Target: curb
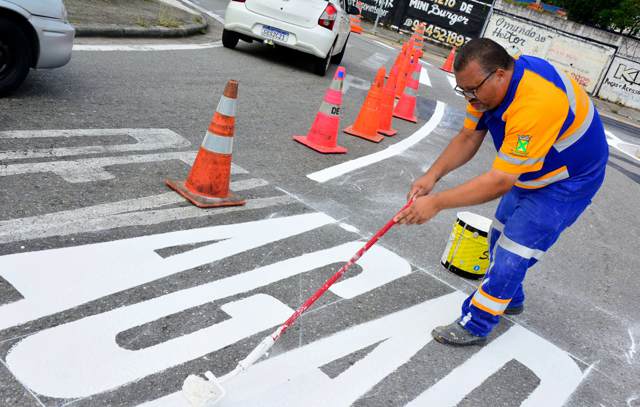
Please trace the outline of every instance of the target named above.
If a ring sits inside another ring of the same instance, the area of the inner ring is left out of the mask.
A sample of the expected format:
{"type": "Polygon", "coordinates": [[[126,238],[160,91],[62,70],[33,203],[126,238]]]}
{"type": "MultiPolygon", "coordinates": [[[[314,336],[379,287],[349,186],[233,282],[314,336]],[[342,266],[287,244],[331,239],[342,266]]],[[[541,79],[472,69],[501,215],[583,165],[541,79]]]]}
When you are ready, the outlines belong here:
{"type": "Polygon", "coordinates": [[[603,122],[615,122],[615,124],[621,127],[625,128],[630,132],[640,132],[640,125],[630,120],[625,118],[624,116],[616,115],[609,114],[598,109],[598,112],[601,117],[603,122]]]}
{"type": "Polygon", "coordinates": [[[77,37],[121,37],[144,38],[167,38],[184,37],[201,34],[208,29],[209,24],[206,20],[202,23],[196,24],[188,24],[182,27],[177,28],[155,27],[146,28],[135,26],[127,26],[108,24],[74,25],[77,37]]]}

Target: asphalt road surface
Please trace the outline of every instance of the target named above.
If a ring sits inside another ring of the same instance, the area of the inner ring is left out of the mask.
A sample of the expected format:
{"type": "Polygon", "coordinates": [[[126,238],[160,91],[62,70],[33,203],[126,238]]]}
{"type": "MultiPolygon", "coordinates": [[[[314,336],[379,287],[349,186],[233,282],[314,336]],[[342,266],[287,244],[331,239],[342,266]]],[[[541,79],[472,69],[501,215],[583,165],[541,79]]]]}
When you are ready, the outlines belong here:
{"type": "MultiPolygon", "coordinates": [[[[0,103],[0,406],[187,406],[179,391],[185,376],[210,370],[223,377],[330,276],[403,205],[410,183],[428,167],[461,126],[465,101],[453,92],[450,75],[425,62],[420,84],[417,124],[393,120],[399,134],[376,144],[340,133],[338,142],[349,150],[347,155],[320,155],[291,140],[293,135],[307,133],[331,79],[312,75],[309,60],[301,54],[243,42],[233,51],[219,44],[221,27],[214,24],[208,36],[174,41],[79,40],[70,65],[58,70],[33,72],[18,93],[0,103]],[[231,188],[248,201],[245,207],[203,210],[195,208],[164,186],[164,178],[185,179],[228,79],[240,81],[231,188]]],[[[525,313],[504,319],[485,348],[455,349],[431,341],[431,328],[457,318],[460,304],[476,285],[445,270],[439,263],[457,213],[445,210],[425,226],[395,227],[282,337],[270,354],[245,373],[226,383],[225,406],[407,406],[640,406],[640,325],[638,301],[640,164],[632,149],[639,144],[637,130],[607,121],[612,147],[606,182],[584,215],[530,272],[525,285],[527,300],[525,313]]],[[[398,50],[370,38],[351,36],[343,64],[347,71],[341,126],[353,123],[378,67],[392,65],[398,50]]],[[[454,186],[490,167],[495,152],[489,140],[471,163],[443,179],[439,188],[454,186]]],[[[198,4],[223,19],[225,1],[201,0],[198,4]]],[[[467,209],[491,218],[496,202],[467,209]]]]}

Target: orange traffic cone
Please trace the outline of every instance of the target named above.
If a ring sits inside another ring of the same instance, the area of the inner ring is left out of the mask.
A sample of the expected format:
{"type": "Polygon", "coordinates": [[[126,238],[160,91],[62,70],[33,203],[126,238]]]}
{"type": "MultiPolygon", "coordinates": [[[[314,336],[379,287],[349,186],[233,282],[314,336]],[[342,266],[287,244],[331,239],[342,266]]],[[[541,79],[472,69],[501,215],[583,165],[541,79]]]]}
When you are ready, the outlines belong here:
{"type": "Polygon", "coordinates": [[[413,49],[413,40],[409,41],[405,56],[398,72],[398,78],[396,84],[396,98],[400,98],[404,92],[408,79],[411,77],[412,61],[417,51],[413,49]]]}
{"type": "Polygon", "coordinates": [[[350,16],[350,31],[357,34],[361,34],[363,31],[363,29],[361,25],[361,15],[357,15],[359,16],[350,16]]]}
{"type": "Polygon", "coordinates": [[[292,139],[322,153],[346,153],[347,149],[337,145],[337,137],[339,129],[339,118],[342,100],[343,80],[345,76],[345,67],[339,67],[329,88],[326,92],[322,103],[309,132],[306,136],[296,135],[292,139]]]}
{"type": "Polygon", "coordinates": [[[408,78],[407,85],[404,90],[404,91],[393,112],[393,116],[405,120],[416,123],[417,119],[415,115],[416,100],[419,84],[419,78],[417,77],[417,73],[415,69],[415,64],[419,64],[415,52],[412,56],[411,63],[407,71],[408,78]]]}
{"type": "Polygon", "coordinates": [[[377,134],[379,124],[379,107],[382,95],[382,88],[384,81],[384,66],[378,70],[375,80],[372,84],[362,107],[354,124],[344,129],[345,133],[355,136],[360,137],[373,142],[379,142],[385,138],[377,134]]]}
{"type": "Polygon", "coordinates": [[[350,16],[350,31],[357,34],[361,34],[363,31],[363,29],[361,25],[362,12],[362,8],[364,4],[360,1],[356,1],[356,7],[359,11],[359,14],[356,16],[350,16]]]}
{"type": "Polygon", "coordinates": [[[453,73],[453,65],[455,57],[456,51],[456,47],[454,47],[450,52],[446,60],[440,69],[445,71],[449,73],[453,73]]]}
{"type": "Polygon", "coordinates": [[[186,181],[165,180],[166,184],[195,205],[199,207],[212,207],[245,205],[245,200],[230,192],[229,187],[231,169],[232,149],[235,121],[236,103],[238,88],[238,81],[230,80],[227,84],[194,163],[186,181]]]}
{"type": "Polygon", "coordinates": [[[386,136],[394,136],[398,131],[392,128],[392,120],[395,98],[395,86],[397,74],[397,67],[393,67],[389,76],[389,77],[384,86],[380,106],[380,113],[379,115],[380,119],[378,132],[386,136]]]}

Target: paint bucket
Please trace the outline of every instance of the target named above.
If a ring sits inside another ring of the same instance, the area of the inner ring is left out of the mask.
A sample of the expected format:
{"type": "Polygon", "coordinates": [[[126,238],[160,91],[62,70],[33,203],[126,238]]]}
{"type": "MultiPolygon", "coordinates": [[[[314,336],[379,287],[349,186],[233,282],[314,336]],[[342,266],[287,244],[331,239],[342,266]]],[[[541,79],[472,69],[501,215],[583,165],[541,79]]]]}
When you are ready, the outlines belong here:
{"type": "Polygon", "coordinates": [[[462,277],[473,279],[481,279],[486,273],[489,263],[488,233],[491,225],[491,220],[480,215],[469,212],[458,212],[456,221],[441,259],[441,263],[445,268],[462,277]]]}

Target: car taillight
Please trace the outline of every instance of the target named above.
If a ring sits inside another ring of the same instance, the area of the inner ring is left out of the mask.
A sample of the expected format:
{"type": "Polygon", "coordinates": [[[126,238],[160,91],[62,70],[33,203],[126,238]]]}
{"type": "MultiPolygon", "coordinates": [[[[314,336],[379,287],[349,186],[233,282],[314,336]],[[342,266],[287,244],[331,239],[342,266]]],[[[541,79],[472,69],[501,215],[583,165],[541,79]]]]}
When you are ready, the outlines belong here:
{"type": "Polygon", "coordinates": [[[318,21],[319,25],[332,31],[337,15],[337,9],[333,4],[329,3],[321,16],[318,21]]]}

